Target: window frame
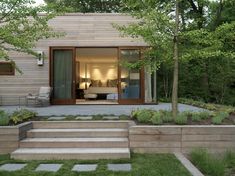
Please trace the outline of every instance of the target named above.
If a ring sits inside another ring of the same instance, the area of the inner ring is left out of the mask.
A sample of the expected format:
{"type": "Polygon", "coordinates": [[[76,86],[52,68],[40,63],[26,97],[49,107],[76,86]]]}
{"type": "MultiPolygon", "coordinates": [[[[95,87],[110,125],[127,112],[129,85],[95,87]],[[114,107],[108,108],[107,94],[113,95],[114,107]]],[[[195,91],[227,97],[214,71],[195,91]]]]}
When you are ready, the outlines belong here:
{"type": "Polygon", "coordinates": [[[6,64],[11,65],[12,69],[12,71],[10,72],[1,72],[0,70],[0,76],[8,75],[9,77],[9,75],[14,76],[15,74],[15,69],[12,63],[10,62],[6,62],[2,61],[1,60],[0,65],[2,64],[6,64]]]}

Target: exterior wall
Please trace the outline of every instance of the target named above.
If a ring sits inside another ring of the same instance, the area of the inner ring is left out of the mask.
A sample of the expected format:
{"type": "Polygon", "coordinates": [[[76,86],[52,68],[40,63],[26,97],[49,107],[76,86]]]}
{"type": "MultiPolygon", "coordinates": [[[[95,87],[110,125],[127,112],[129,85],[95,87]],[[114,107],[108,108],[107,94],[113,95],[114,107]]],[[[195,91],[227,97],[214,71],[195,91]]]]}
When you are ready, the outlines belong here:
{"type": "Polygon", "coordinates": [[[32,124],[31,122],[27,122],[16,126],[0,126],[0,154],[6,154],[12,152],[18,148],[19,146],[19,141],[27,136],[26,135],[27,130],[31,129],[32,128],[32,124]]]}
{"type": "Polygon", "coordinates": [[[178,152],[189,153],[192,149],[197,148],[205,148],[212,152],[224,152],[227,150],[231,150],[235,151],[235,126],[231,125],[232,126],[134,126],[130,127],[129,132],[130,147],[133,152],[142,153],[159,153],[178,152]]]}
{"type": "Polygon", "coordinates": [[[14,60],[23,73],[22,75],[16,72],[16,76],[0,76],[0,96],[2,96],[2,105],[15,105],[20,103],[18,97],[27,95],[28,93],[37,94],[41,86],[49,86],[49,46],[65,46],[86,47],[93,46],[91,47],[118,46],[147,46],[143,41],[130,38],[125,38],[121,37],[119,32],[112,27],[112,23],[123,24],[127,24],[131,22],[135,21],[132,17],[124,15],[118,14],[77,14],[67,14],[63,16],[59,16],[49,21],[49,25],[56,31],[65,32],[66,35],[60,38],[55,38],[43,40],[40,40],[36,45],[35,51],[43,51],[47,59],[45,61],[43,66],[37,66],[36,57],[22,53],[14,52],[10,53],[10,57],[14,60]]]}

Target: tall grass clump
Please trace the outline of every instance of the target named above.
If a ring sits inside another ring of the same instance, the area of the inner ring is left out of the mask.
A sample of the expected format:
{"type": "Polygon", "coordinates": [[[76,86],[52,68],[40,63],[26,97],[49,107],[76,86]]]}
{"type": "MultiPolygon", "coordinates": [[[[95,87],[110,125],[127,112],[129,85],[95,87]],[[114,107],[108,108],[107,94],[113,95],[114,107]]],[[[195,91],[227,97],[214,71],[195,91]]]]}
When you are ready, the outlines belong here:
{"type": "Polygon", "coordinates": [[[9,114],[8,114],[4,111],[0,110],[0,126],[5,126],[9,125],[9,123],[10,119],[9,114]]]}
{"type": "Polygon", "coordinates": [[[218,158],[209,154],[207,150],[203,149],[194,149],[190,154],[190,158],[194,165],[205,174],[209,176],[224,176],[225,174],[226,165],[223,159],[224,158],[218,158]]]}

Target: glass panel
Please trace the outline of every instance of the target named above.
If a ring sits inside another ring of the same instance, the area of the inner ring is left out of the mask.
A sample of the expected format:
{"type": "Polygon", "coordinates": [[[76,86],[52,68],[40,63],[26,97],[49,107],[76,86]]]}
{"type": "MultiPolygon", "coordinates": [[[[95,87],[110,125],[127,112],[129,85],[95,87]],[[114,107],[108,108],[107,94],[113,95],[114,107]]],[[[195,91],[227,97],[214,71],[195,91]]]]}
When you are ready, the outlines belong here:
{"type": "Polygon", "coordinates": [[[53,73],[54,79],[53,78],[54,83],[54,99],[72,99],[72,60],[73,52],[70,50],[55,50],[54,53],[54,75],[53,73]]]}
{"type": "MultiPolygon", "coordinates": [[[[140,70],[138,69],[132,69],[126,68],[122,66],[121,69],[121,99],[139,99],[141,98],[140,93],[140,70]]],[[[140,51],[138,50],[130,50],[126,49],[128,50],[121,50],[120,55],[120,57],[121,61],[128,62],[133,62],[137,61],[140,57],[140,51]]]]}
{"type": "Polygon", "coordinates": [[[12,63],[8,62],[1,62],[0,65],[0,75],[14,75],[14,65],[13,67],[12,63]]]}

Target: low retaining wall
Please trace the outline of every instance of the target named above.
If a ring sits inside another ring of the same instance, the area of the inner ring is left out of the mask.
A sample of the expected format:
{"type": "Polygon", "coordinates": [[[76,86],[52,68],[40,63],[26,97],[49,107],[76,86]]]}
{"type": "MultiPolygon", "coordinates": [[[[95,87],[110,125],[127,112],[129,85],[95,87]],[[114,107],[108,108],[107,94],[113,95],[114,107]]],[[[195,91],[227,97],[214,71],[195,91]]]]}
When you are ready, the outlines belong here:
{"type": "Polygon", "coordinates": [[[215,126],[209,125],[207,126],[201,125],[199,126],[134,126],[130,127],[129,132],[130,147],[133,152],[142,153],[161,153],[176,152],[189,153],[192,149],[197,148],[205,148],[212,152],[223,152],[227,150],[235,150],[235,125],[221,126],[215,126]]]}
{"type": "Polygon", "coordinates": [[[32,123],[30,122],[26,122],[21,124],[20,124],[16,126],[0,126],[0,154],[5,154],[10,153],[15,150],[19,147],[19,141],[27,136],[26,135],[27,130],[31,129],[32,127],[32,123]]]}

